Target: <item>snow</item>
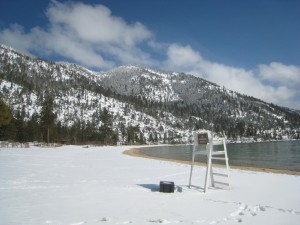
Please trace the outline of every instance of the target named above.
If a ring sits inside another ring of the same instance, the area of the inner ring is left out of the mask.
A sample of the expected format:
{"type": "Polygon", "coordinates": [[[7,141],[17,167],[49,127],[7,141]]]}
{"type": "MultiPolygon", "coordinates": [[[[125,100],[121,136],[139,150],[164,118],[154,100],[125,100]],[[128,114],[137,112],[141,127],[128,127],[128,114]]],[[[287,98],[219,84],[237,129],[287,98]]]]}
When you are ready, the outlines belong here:
{"type": "MultiPolygon", "coordinates": [[[[161,99],[163,99],[166,101],[174,101],[181,100],[181,99],[178,94],[175,93],[172,87],[172,82],[170,78],[171,78],[173,74],[161,72],[150,69],[145,69],[151,74],[148,74],[148,77],[154,79],[152,78],[156,79],[156,77],[157,76],[161,81],[162,82],[161,86],[164,87],[162,90],[156,90],[157,93],[154,94],[154,96],[165,96],[161,99]],[[156,76],[152,76],[155,75],[157,75],[156,76]]],[[[147,75],[141,75],[143,76],[147,79],[147,75]]],[[[159,100],[157,98],[153,100],[159,100]]]]}
{"type": "MultiPolygon", "coordinates": [[[[130,148],[130,146],[84,148],[80,146],[65,146],[57,148],[41,148],[35,147],[19,149],[1,149],[0,154],[0,225],[44,225],[123,224],[239,224],[279,224],[299,225],[300,217],[300,197],[299,193],[300,181],[300,176],[236,170],[231,169],[232,185],[232,190],[210,188],[207,194],[197,188],[188,189],[188,183],[190,167],[187,165],[150,159],[134,157],[122,154],[123,151],[130,148]],[[174,181],[176,186],[176,193],[159,193],[159,181],[174,181]]],[[[197,166],[193,174],[193,184],[204,187],[204,180],[205,168],[197,166]]]]}

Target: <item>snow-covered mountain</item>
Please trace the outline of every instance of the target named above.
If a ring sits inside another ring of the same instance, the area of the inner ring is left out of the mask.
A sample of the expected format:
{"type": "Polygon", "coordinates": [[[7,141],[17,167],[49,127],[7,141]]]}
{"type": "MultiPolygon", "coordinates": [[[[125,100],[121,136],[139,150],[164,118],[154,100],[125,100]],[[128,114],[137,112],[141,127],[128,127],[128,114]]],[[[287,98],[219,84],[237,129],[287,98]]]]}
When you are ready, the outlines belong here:
{"type": "MultiPolygon", "coordinates": [[[[300,126],[300,113],[293,110],[273,105],[254,98],[237,93],[200,78],[182,73],[171,72],[131,65],[119,67],[106,72],[95,72],[74,64],[66,63],[56,63],[30,57],[4,45],[0,45],[0,97],[10,105],[15,116],[21,113],[25,121],[29,121],[34,115],[39,115],[45,95],[46,90],[51,93],[54,100],[54,110],[57,116],[57,122],[60,126],[68,128],[76,126],[80,130],[89,128],[97,132],[103,124],[100,116],[104,109],[108,111],[112,117],[112,128],[117,135],[120,142],[145,142],[188,142],[194,129],[210,130],[212,120],[214,131],[218,134],[225,132],[228,137],[234,139],[241,137],[252,137],[266,139],[299,138],[300,126]],[[129,137],[129,130],[133,131],[132,138],[129,137]]],[[[91,137],[85,137],[90,141],[91,137]]]]}

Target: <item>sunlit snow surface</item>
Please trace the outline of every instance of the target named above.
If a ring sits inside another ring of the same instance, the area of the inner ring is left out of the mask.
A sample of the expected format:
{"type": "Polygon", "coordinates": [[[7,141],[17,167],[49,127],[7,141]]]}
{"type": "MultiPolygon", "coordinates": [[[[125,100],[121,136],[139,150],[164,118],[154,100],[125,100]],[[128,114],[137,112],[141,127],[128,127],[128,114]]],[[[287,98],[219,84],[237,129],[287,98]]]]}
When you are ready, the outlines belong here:
{"type": "MultiPolygon", "coordinates": [[[[0,225],[70,225],[93,224],[208,224],[273,224],[284,224],[295,225],[300,223],[300,197],[299,193],[300,183],[299,176],[266,173],[236,170],[231,170],[233,190],[229,191],[222,189],[209,189],[208,193],[204,194],[201,189],[187,187],[189,176],[190,167],[186,165],[149,159],[137,158],[122,154],[122,151],[131,147],[96,147],[84,148],[80,146],[67,146],[58,148],[44,148],[32,147],[28,149],[0,149],[0,225]],[[159,192],[159,181],[174,181],[176,186],[175,193],[168,194],[159,192]]],[[[194,185],[203,187],[205,167],[196,167],[193,180],[194,185]]]]}

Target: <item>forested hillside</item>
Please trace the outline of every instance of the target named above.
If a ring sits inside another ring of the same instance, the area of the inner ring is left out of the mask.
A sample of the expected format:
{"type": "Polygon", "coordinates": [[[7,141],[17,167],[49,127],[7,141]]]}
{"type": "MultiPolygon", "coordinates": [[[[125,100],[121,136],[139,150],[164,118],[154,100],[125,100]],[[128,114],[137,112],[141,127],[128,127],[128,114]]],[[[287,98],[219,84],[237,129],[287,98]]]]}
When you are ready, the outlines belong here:
{"type": "Polygon", "coordinates": [[[194,76],[181,73],[169,72],[137,66],[124,66],[105,72],[94,72],[74,64],[50,62],[25,55],[0,44],[0,99],[10,108],[11,118],[9,123],[0,123],[0,140],[13,140],[21,142],[36,141],[65,141],[71,143],[87,143],[93,142],[101,144],[130,143],[187,143],[191,138],[192,131],[201,129],[206,130],[213,129],[216,135],[220,135],[224,132],[228,138],[235,140],[245,137],[249,139],[259,139],[263,140],[289,138],[299,138],[300,128],[300,115],[297,111],[270,104],[257,99],[234,92],[210,82],[194,76]]]}

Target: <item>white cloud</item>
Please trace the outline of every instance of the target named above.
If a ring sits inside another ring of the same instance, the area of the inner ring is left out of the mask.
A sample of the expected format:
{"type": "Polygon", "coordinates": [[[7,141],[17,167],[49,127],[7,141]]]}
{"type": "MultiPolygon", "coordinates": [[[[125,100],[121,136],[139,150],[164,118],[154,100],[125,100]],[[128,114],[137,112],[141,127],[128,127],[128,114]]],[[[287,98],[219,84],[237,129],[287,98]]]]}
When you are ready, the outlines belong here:
{"type": "Polygon", "coordinates": [[[152,32],[139,22],[129,24],[122,18],[114,16],[108,8],[102,5],[89,5],[77,2],[60,2],[52,0],[46,11],[46,15],[49,22],[47,28],[41,27],[34,27],[27,32],[19,24],[13,24],[9,27],[0,31],[0,42],[11,46],[28,54],[37,52],[41,55],[58,55],[74,61],[84,66],[102,69],[106,69],[123,64],[130,64],[134,63],[166,68],[173,71],[181,71],[196,75],[235,91],[262,99],[269,102],[294,108],[300,109],[300,68],[292,65],[285,65],[279,62],[272,62],[268,65],[262,64],[252,70],[230,66],[208,60],[189,45],[185,46],[178,44],[168,44],[155,41],[152,32]],[[160,62],[152,55],[144,50],[143,45],[149,48],[160,56],[166,53],[166,58],[160,62]]]}
{"type": "Polygon", "coordinates": [[[9,44],[20,51],[21,51],[27,54],[30,54],[29,49],[32,44],[32,38],[30,35],[26,35],[24,32],[24,31],[23,27],[17,24],[11,24],[10,27],[1,31],[0,32],[0,42],[5,44],[9,44]]]}
{"type": "Polygon", "coordinates": [[[167,65],[171,66],[175,66],[179,68],[183,68],[186,69],[195,67],[198,63],[202,61],[202,58],[199,52],[194,51],[190,46],[186,46],[184,47],[178,44],[174,44],[170,45],[167,51],[167,55],[168,57],[166,63],[167,65]]]}
{"type": "Polygon", "coordinates": [[[145,42],[151,38],[152,34],[147,28],[140,23],[128,24],[121,18],[113,16],[108,8],[102,5],[97,5],[93,6],[80,3],[69,2],[63,3],[52,1],[47,10],[46,15],[50,23],[47,30],[40,27],[35,27],[26,34],[20,25],[15,25],[7,29],[0,31],[0,41],[5,44],[11,45],[18,49],[27,53],[33,51],[44,52],[50,54],[56,54],[73,60],[86,66],[107,69],[118,64],[129,63],[138,63],[143,64],[152,60],[147,53],[143,52],[138,46],[140,43],[145,42]]]}
{"type": "Polygon", "coordinates": [[[80,3],[74,3],[70,2],[65,4],[54,1],[47,11],[47,15],[52,25],[59,26],[70,33],[72,33],[80,39],[92,43],[109,43],[119,45],[135,46],[138,43],[151,37],[151,32],[140,23],[128,24],[121,18],[117,17],[111,15],[111,11],[106,7],[102,5],[93,6],[80,3]]]}
{"type": "Polygon", "coordinates": [[[299,87],[300,85],[300,68],[292,65],[285,65],[279,62],[272,62],[268,65],[259,65],[259,75],[260,75],[262,79],[269,80],[280,83],[283,83],[288,86],[295,86],[299,87]]]}
{"type": "Polygon", "coordinates": [[[299,109],[300,105],[299,93],[298,89],[299,85],[294,85],[299,83],[299,67],[293,66],[287,66],[280,63],[272,63],[269,65],[260,65],[258,72],[251,70],[229,66],[204,59],[199,52],[194,50],[191,46],[184,46],[177,44],[171,44],[167,51],[167,58],[164,64],[166,68],[185,72],[199,76],[223,86],[229,89],[273,103],[299,109]],[[275,81],[279,83],[275,86],[270,85],[275,81]]]}

